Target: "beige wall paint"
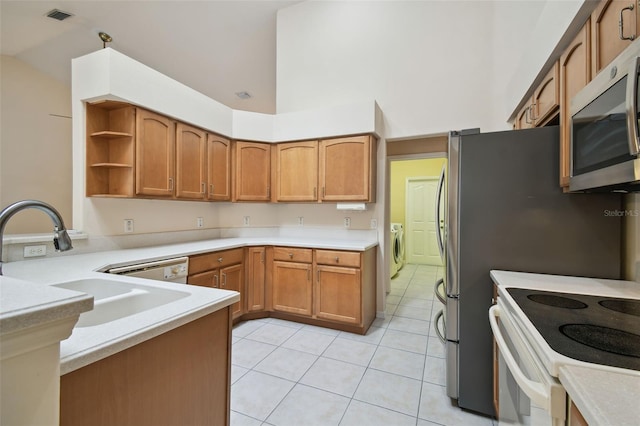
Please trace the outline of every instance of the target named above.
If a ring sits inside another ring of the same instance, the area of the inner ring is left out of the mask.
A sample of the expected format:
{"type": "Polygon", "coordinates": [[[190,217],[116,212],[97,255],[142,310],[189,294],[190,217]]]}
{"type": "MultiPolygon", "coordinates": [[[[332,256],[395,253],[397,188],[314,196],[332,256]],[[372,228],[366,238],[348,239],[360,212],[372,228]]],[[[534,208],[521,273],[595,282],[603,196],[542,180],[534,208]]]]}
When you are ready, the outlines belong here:
{"type": "Polygon", "coordinates": [[[406,182],[408,177],[434,177],[439,178],[442,167],[446,160],[442,158],[436,159],[426,159],[406,160],[392,161],[390,164],[390,222],[405,223],[406,191],[406,182]]]}
{"type": "MultiPolygon", "coordinates": [[[[72,147],[71,98],[70,87],[38,71],[20,60],[2,55],[0,61],[0,208],[23,199],[38,199],[51,204],[61,213],[67,226],[71,226],[72,220],[72,147]]],[[[17,214],[9,221],[5,230],[5,234],[51,232],[53,228],[51,221],[44,213],[34,210],[29,210],[17,214]]]]}

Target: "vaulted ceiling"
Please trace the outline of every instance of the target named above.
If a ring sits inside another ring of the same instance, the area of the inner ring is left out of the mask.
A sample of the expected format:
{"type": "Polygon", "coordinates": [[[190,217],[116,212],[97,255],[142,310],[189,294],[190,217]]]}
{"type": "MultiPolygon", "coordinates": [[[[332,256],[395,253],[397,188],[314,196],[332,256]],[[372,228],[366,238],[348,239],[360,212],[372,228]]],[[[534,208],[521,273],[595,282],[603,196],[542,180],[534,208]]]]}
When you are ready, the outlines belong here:
{"type": "Polygon", "coordinates": [[[108,46],[153,68],[232,108],[265,113],[275,113],[276,55],[276,11],[300,1],[254,0],[138,1],[95,0],[63,1],[0,0],[0,54],[15,57],[69,85],[71,80],[71,59],[102,48],[103,44],[98,35],[102,31],[107,33],[114,39],[108,46]],[[52,8],[73,14],[70,18],[60,21],[45,16],[52,8]],[[236,92],[248,92],[252,98],[240,99],[236,92]]]}

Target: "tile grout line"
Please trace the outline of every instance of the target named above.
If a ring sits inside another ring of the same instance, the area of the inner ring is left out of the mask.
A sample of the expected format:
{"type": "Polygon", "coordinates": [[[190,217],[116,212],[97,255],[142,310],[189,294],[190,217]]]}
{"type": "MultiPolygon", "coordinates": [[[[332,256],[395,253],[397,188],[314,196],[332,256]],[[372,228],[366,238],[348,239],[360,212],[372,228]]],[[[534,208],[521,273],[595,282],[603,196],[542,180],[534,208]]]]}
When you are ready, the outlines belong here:
{"type": "MultiPolygon", "coordinates": [[[[291,348],[287,349],[317,356],[314,362],[295,381],[260,371],[254,369],[276,350],[285,344],[302,330],[313,333],[315,330],[307,330],[303,327],[289,327],[296,330],[292,335],[286,338],[282,343],[275,345],[271,343],[254,340],[247,336],[262,328],[264,324],[242,337],[236,336],[237,340],[234,344],[238,343],[245,339],[250,341],[272,345],[276,347],[263,357],[243,374],[238,380],[250,371],[267,375],[293,383],[293,387],[288,392],[269,413],[264,420],[257,419],[239,411],[231,410],[237,413],[268,424],[267,420],[283,402],[297,385],[304,386],[348,399],[348,403],[340,419],[341,424],[354,400],[396,413],[415,418],[416,424],[421,420],[419,416],[422,391],[425,382],[433,385],[442,386],[438,384],[424,380],[424,375],[427,370],[426,365],[429,358],[442,359],[438,357],[429,357],[429,343],[432,337],[429,330],[426,335],[407,330],[390,328],[389,327],[394,318],[400,318],[421,321],[425,321],[426,325],[430,331],[432,320],[434,299],[423,299],[405,295],[415,277],[419,268],[414,268],[411,272],[411,276],[403,290],[397,305],[386,326],[380,327],[384,329],[381,337],[376,343],[343,337],[339,334],[330,336],[333,337],[320,354],[312,353],[291,348]],[[381,372],[420,382],[420,390],[418,394],[418,406],[415,416],[366,401],[359,400],[355,396],[368,370],[381,372]],[[301,383],[302,378],[315,366],[320,358],[342,362],[364,368],[364,371],[351,397],[340,394],[310,385],[301,383]],[[425,357],[422,368],[422,376],[418,379],[400,374],[378,369],[370,366],[380,348],[387,348],[425,357]],[[325,355],[330,346],[336,342],[338,338],[369,344],[376,347],[366,366],[326,356],[325,355]],[[424,354],[405,349],[395,348],[381,343],[388,331],[397,332],[402,332],[426,338],[426,346],[424,354]],[[422,319],[395,315],[398,306],[407,306],[411,308],[429,310],[428,318],[422,319]],[[413,300],[430,300],[426,303],[431,308],[424,308],[399,304],[406,297],[413,300]]],[[[272,324],[287,327],[287,324],[272,324]]],[[[429,286],[427,285],[425,289],[427,292],[429,286]]],[[[246,368],[241,366],[236,364],[237,367],[246,368]]],[[[425,280],[424,275],[420,280],[425,280]]],[[[437,279],[437,273],[433,279],[437,279]]],[[[319,334],[331,335],[324,333],[319,334]]]]}

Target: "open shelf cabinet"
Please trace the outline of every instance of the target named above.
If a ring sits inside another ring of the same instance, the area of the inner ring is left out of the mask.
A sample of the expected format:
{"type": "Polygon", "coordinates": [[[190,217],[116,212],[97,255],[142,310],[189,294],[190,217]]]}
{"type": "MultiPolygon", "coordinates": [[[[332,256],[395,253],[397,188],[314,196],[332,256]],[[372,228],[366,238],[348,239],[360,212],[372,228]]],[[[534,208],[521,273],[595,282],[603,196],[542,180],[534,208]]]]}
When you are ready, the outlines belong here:
{"type": "Polygon", "coordinates": [[[123,103],[108,101],[94,104],[87,104],[86,117],[87,130],[86,175],[86,196],[123,197],[134,197],[135,133],[135,107],[123,103]]]}

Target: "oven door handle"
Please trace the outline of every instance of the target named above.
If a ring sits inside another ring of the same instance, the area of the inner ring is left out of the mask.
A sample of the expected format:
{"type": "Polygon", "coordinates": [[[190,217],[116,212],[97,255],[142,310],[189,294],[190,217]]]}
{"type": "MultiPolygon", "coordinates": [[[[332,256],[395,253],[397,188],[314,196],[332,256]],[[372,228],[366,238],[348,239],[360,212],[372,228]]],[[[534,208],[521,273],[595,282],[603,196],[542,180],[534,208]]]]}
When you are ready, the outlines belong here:
{"type": "Polygon", "coordinates": [[[508,347],[505,340],[500,331],[497,320],[500,316],[501,311],[499,306],[493,305],[489,310],[489,320],[492,331],[500,352],[504,359],[515,380],[519,386],[532,401],[537,405],[541,407],[549,407],[551,396],[549,392],[545,392],[545,386],[541,383],[530,380],[522,371],[519,367],[517,362],[508,347]]]}

